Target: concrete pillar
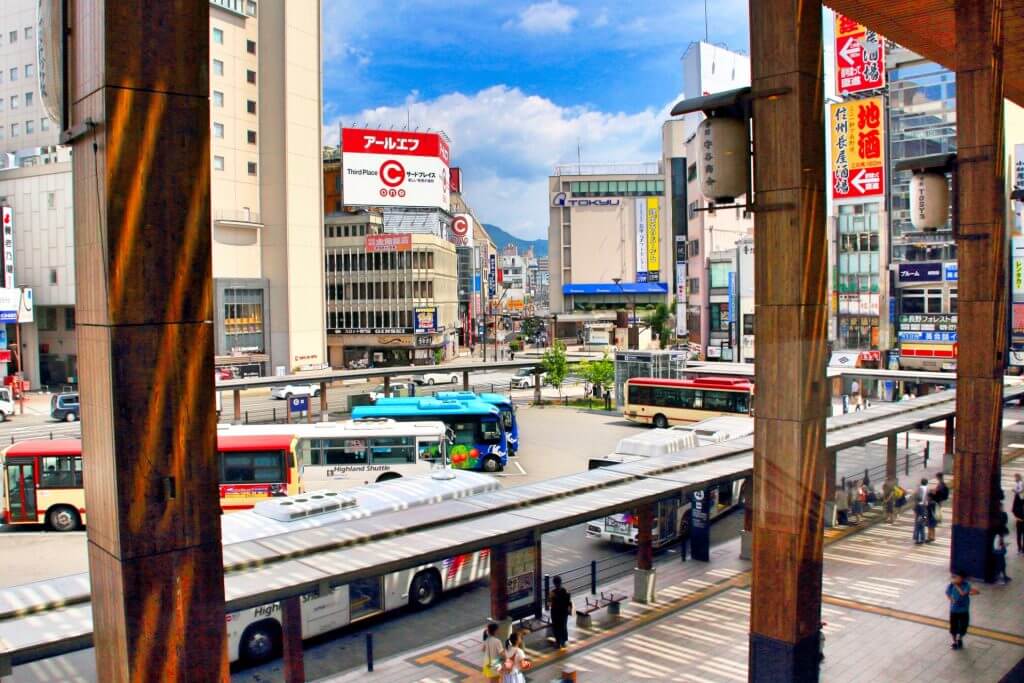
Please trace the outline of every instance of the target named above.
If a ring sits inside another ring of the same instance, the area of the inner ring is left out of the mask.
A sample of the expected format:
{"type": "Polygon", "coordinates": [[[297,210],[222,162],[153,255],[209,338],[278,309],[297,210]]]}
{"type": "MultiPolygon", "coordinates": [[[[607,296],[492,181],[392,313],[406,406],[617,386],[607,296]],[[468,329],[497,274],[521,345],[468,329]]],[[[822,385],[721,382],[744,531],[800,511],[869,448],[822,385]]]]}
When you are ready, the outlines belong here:
{"type": "Polygon", "coordinates": [[[306,679],[304,669],[303,648],[301,626],[301,599],[297,597],[292,597],[281,601],[282,614],[283,664],[285,683],[304,683],[306,679]]]}
{"type": "Polygon", "coordinates": [[[755,239],[756,371],[758,395],[755,431],[754,484],[754,534],[749,661],[750,681],[813,681],[818,679],[821,602],[823,515],[826,474],[825,421],[831,411],[827,371],[827,229],[825,217],[825,166],[821,4],[802,0],[749,0],[754,142],[755,239]]]}
{"type": "Polygon", "coordinates": [[[637,512],[638,520],[638,529],[636,559],[636,566],[634,574],[634,590],[633,601],[645,604],[655,602],[655,588],[656,578],[653,566],[653,554],[652,531],[654,519],[654,504],[648,504],[640,507],[637,512]]]}
{"type": "Polygon", "coordinates": [[[85,478],[85,503],[89,512],[88,549],[97,680],[116,683],[157,678],[172,682],[228,680],[214,394],[210,387],[214,372],[210,209],[209,9],[206,3],[157,3],[135,12],[108,0],[77,0],[71,4],[70,87],[71,128],[85,128],[73,142],[73,164],[77,333],[85,478]]]}
{"type": "Polygon", "coordinates": [[[942,470],[944,474],[952,474],[953,466],[953,457],[955,445],[955,417],[950,417],[945,420],[945,426],[943,460],[942,470]]]}
{"type": "Polygon", "coordinates": [[[887,437],[886,464],[886,479],[892,481],[897,480],[897,441],[898,435],[892,434],[887,437]]]}
{"type": "Polygon", "coordinates": [[[1006,241],[1003,117],[1003,0],[971,2],[965,0],[955,3],[956,29],[957,138],[958,170],[956,192],[959,267],[959,349],[956,393],[957,419],[962,437],[957,439],[953,470],[957,489],[953,501],[951,569],[989,580],[993,579],[992,539],[1000,508],[999,498],[1003,373],[1006,362],[1006,241]]]}
{"type": "Polygon", "coordinates": [[[491,548],[489,553],[490,571],[490,620],[498,624],[498,634],[503,640],[508,637],[511,627],[511,619],[509,619],[507,585],[508,579],[507,552],[504,545],[498,545],[491,548]]]}

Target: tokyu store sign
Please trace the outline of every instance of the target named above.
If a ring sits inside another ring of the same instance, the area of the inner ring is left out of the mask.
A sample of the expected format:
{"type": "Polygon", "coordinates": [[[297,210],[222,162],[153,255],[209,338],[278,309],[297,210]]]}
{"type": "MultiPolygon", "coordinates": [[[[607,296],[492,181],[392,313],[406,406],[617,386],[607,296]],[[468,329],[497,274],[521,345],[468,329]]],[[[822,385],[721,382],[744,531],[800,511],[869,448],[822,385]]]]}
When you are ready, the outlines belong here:
{"type": "Polygon", "coordinates": [[[428,207],[448,210],[450,203],[450,182],[449,173],[450,151],[447,141],[438,133],[342,128],[342,161],[343,203],[348,206],[373,206],[428,207]]]}

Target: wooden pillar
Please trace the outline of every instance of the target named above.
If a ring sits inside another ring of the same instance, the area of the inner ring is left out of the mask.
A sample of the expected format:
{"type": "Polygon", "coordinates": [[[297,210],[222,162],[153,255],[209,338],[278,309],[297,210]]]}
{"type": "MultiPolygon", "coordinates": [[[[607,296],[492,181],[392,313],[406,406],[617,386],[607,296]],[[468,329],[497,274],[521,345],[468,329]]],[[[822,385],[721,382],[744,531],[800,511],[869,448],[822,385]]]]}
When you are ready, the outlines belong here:
{"type": "Polygon", "coordinates": [[[489,553],[490,571],[490,620],[500,623],[508,621],[508,597],[507,586],[508,578],[507,553],[504,545],[498,545],[491,548],[489,553]]]}
{"type": "Polygon", "coordinates": [[[826,477],[825,421],[830,411],[829,388],[826,379],[827,349],[827,236],[824,187],[825,169],[821,16],[820,3],[800,0],[750,1],[751,52],[755,159],[755,288],[757,352],[755,366],[759,396],[755,427],[753,563],[749,677],[751,681],[813,681],[818,680],[824,497],[826,477]],[[785,94],[764,95],[784,88],[785,94]]]}
{"type": "Polygon", "coordinates": [[[944,454],[951,454],[954,452],[955,426],[955,417],[950,417],[945,420],[944,443],[944,454]]]}
{"type": "Polygon", "coordinates": [[[184,681],[228,680],[216,441],[211,255],[209,63],[209,7],[199,2],[151,3],[142,11],[127,11],[124,3],[107,0],[77,0],[70,5],[71,124],[85,129],[73,142],[73,163],[77,322],[86,506],[89,512],[88,543],[97,680],[114,683],[143,680],[184,681]]]}
{"type": "Polygon", "coordinates": [[[235,389],[232,393],[233,401],[234,423],[237,424],[241,423],[242,416],[241,401],[240,389],[235,389]]]}
{"type": "Polygon", "coordinates": [[[282,612],[283,668],[286,683],[304,683],[306,679],[304,669],[303,647],[302,638],[301,599],[297,597],[292,597],[281,601],[282,612]]]}
{"type": "Polygon", "coordinates": [[[1004,185],[1002,0],[973,1],[961,0],[955,3],[956,22],[958,199],[959,320],[965,324],[958,326],[960,355],[957,366],[957,422],[960,427],[953,466],[957,489],[953,501],[951,569],[989,580],[993,577],[992,532],[998,520],[1003,374],[1006,362],[1006,235],[1004,185]]]}
{"type": "Polygon", "coordinates": [[[538,619],[542,618],[545,604],[547,597],[544,592],[544,576],[542,560],[542,534],[536,533],[534,541],[534,585],[535,607],[534,616],[538,619]]]}
{"type": "Polygon", "coordinates": [[[895,481],[897,478],[897,442],[898,434],[892,434],[887,437],[886,464],[886,479],[889,481],[895,481]]]}
{"type": "Polygon", "coordinates": [[[653,567],[653,555],[652,530],[654,519],[654,504],[647,504],[638,508],[638,528],[636,562],[636,568],[641,570],[650,571],[653,567]]]}

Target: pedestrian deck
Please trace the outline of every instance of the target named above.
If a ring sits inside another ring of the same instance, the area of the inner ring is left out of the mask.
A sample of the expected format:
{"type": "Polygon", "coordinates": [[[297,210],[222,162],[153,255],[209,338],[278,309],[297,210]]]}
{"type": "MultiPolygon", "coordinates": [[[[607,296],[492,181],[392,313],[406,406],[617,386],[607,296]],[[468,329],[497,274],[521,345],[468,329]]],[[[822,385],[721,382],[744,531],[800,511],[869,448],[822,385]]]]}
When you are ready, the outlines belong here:
{"type": "MultiPolygon", "coordinates": [[[[905,512],[894,525],[887,524],[876,506],[860,527],[827,529],[823,587],[823,617],[826,640],[821,680],[831,682],[882,680],[895,682],[1024,681],[1024,557],[1011,548],[1007,572],[1018,580],[1008,584],[976,585],[982,593],[972,600],[971,627],[963,651],[950,651],[944,591],[949,579],[949,509],[937,531],[936,543],[913,545],[911,513],[905,512]]],[[[624,602],[621,617],[596,618],[592,629],[577,629],[570,618],[570,646],[559,653],[539,633],[527,638],[527,652],[535,664],[530,681],[554,681],[565,668],[577,671],[577,681],[592,683],[667,680],[740,683],[747,680],[749,609],[749,562],[740,560],[738,540],[715,547],[710,563],[678,562],[658,564],[658,603],[651,605],[624,602]]],[[[360,670],[321,679],[326,682],[431,683],[480,680],[480,632],[476,631],[377,663],[373,674],[360,670]]],[[[1013,474],[1024,473],[1024,458],[1003,465],[1003,489],[1011,490],[1013,474]]],[[[600,587],[632,594],[632,578],[628,577],[600,587]]]]}

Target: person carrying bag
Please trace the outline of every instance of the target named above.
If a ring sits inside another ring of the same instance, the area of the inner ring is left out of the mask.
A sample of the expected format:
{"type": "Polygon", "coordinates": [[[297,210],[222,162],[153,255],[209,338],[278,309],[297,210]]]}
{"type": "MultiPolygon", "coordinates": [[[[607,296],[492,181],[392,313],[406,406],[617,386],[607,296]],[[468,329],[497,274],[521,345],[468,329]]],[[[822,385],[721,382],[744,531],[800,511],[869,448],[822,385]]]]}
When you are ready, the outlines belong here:
{"type": "Polygon", "coordinates": [[[532,665],[530,661],[526,658],[525,653],[520,646],[521,642],[521,635],[517,632],[513,632],[510,636],[508,642],[508,646],[505,651],[505,659],[502,668],[502,683],[525,683],[525,677],[522,672],[530,669],[532,665]]]}

